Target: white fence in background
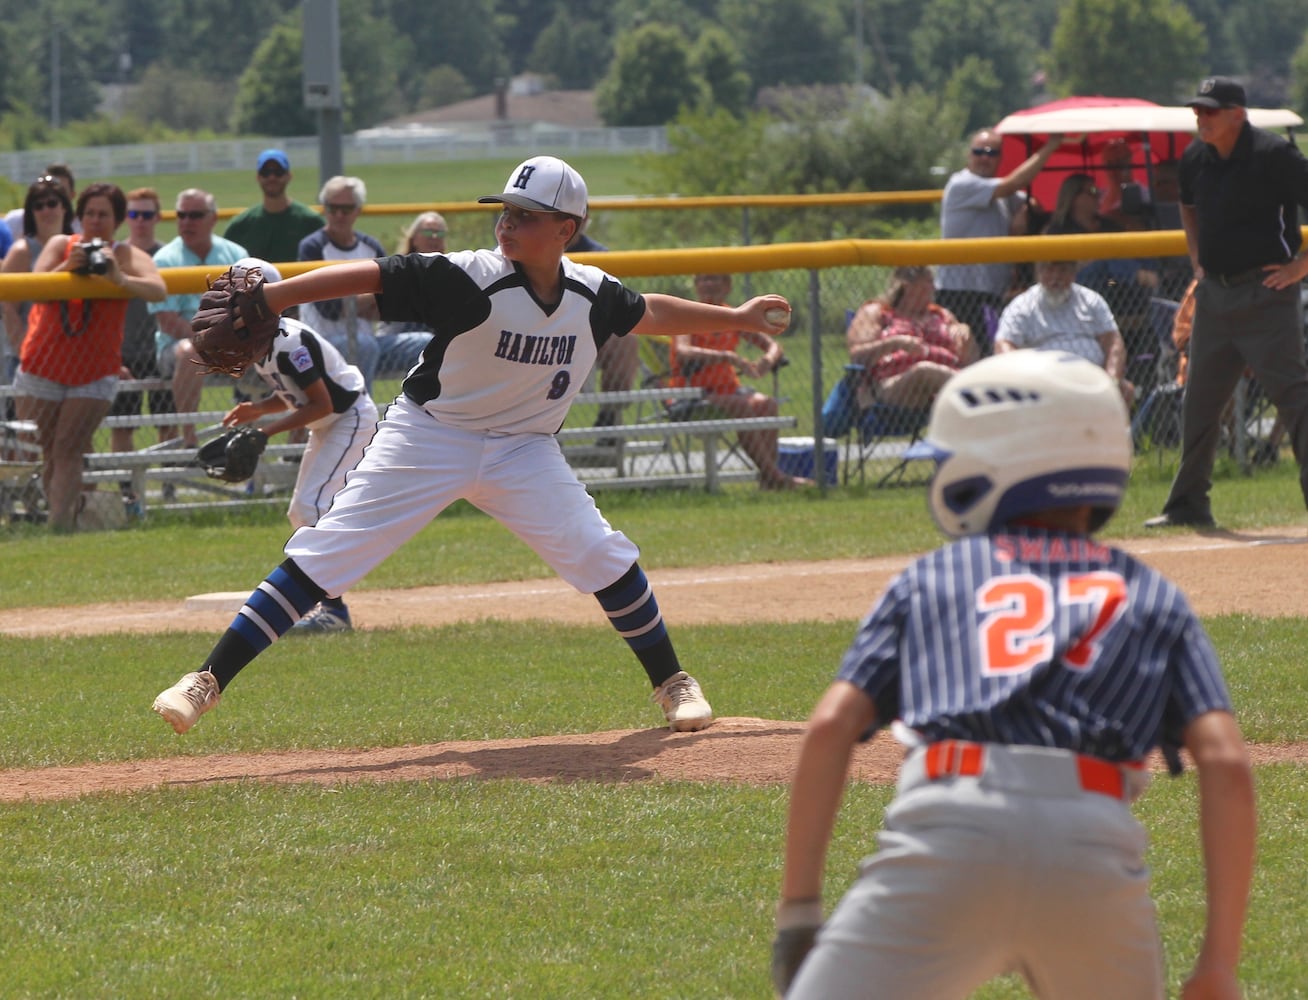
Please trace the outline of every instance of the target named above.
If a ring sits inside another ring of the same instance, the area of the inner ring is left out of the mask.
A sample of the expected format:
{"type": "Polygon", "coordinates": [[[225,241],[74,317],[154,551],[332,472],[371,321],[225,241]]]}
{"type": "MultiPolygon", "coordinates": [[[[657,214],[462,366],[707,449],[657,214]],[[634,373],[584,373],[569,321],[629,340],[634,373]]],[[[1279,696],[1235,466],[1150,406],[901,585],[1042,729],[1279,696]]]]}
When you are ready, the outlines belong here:
{"type": "MultiPolygon", "coordinates": [[[[448,160],[515,158],[546,148],[553,153],[598,152],[627,153],[668,151],[665,127],[617,128],[572,128],[542,123],[506,123],[488,125],[370,129],[343,138],[343,156],[347,166],[448,160]]],[[[250,169],[259,151],[270,146],[284,149],[295,163],[310,164],[318,161],[318,137],[301,136],[71,148],[52,148],[0,153],[0,172],[12,182],[25,184],[42,173],[50,162],[66,162],[77,177],[110,177],[250,169]]]]}

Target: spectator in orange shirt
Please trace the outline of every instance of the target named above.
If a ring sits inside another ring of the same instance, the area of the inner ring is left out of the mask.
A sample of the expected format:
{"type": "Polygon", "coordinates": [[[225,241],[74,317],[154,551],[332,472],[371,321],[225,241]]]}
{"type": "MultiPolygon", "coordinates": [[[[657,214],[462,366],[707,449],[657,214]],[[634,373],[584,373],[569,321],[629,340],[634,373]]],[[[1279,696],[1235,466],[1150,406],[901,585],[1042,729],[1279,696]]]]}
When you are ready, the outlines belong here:
{"type": "MultiPolygon", "coordinates": [[[[783,350],[775,339],[763,333],[732,330],[674,337],[670,354],[672,384],[696,386],[705,389],[710,406],[729,416],[740,418],[774,416],[779,413],[778,400],[741,384],[739,374],[756,379],[781,366],[783,350]],[[764,352],[761,358],[751,361],[737,351],[742,339],[764,352]]],[[[759,486],[764,489],[786,489],[812,484],[812,480],[788,475],[777,465],[778,435],[775,430],[740,431],[739,438],[742,447],[760,471],[759,486]]],[[[696,296],[702,302],[725,305],[732,288],[732,277],[726,274],[699,274],[694,277],[696,296]]]]}
{"type": "MultiPolygon", "coordinates": [[[[35,421],[43,458],[42,482],[47,500],[50,527],[60,532],[74,529],[82,483],[83,454],[91,450],[92,434],[110,410],[119,375],[128,298],[87,298],[33,303],[14,384],[19,400],[20,416],[35,421]]],[[[150,301],[164,300],[167,289],[150,254],[114,236],[126,217],[126,196],[115,184],[95,183],[82,190],[75,208],[83,236],[54,235],[45,243],[33,271],[85,274],[108,290],[115,287],[150,301]],[[92,250],[91,239],[103,241],[92,250]]]]}

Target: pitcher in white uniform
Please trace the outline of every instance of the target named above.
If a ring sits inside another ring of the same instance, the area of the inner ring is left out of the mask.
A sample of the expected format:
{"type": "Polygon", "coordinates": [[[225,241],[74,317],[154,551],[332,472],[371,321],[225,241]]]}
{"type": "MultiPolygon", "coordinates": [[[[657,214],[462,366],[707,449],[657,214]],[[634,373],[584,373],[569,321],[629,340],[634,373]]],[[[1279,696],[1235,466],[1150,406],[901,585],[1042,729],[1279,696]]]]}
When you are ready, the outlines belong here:
{"type": "Polygon", "coordinates": [[[463,498],[507,526],[579,592],[594,594],[605,614],[636,655],[654,688],[653,697],[672,730],[695,731],[710,725],[713,713],[697,682],[682,669],[633,542],[609,525],[563,456],[556,437],[603,344],[612,336],[694,334],[729,328],[779,335],[788,323],[789,304],[779,295],[758,296],[736,308],[659,294],[639,295],[597,267],[577,264],[563,255],[587,211],[587,189],[579,173],[560,159],[539,155],[513,168],[502,192],[481,200],[504,205],[496,225],[497,249],[397,256],[324,267],[266,287],[267,302],[276,311],[319,299],[373,293],[383,320],[420,322],[436,331],[361,461],[322,519],[295,532],[285,549],[287,558],[253,593],[204,663],[158,697],[152,707],[183,733],[212,707],[235,674],[319,601],[346,591],[453,502],[463,498]]]}

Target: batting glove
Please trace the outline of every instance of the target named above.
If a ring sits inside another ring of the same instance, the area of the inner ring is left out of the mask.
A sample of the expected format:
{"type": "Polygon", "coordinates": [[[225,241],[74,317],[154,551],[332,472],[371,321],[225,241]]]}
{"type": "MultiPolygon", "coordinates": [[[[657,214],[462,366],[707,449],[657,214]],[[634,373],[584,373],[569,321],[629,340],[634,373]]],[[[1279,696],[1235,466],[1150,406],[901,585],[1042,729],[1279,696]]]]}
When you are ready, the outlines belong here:
{"type": "Polygon", "coordinates": [[[823,924],[821,899],[808,900],[783,900],[778,905],[776,915],[776,934],[772,942],[771,973],[772,981],[778,996],[785,997],[804,959],[813,948],[817,934],[823,924]]]}

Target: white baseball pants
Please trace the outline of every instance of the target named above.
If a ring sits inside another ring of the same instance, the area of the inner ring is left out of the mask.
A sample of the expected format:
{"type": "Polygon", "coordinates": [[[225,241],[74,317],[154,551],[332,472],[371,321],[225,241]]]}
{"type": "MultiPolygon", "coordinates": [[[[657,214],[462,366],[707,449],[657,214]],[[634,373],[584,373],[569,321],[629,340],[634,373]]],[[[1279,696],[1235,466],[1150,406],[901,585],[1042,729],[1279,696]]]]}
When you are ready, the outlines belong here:
{"type": "Polygon", "coordinates": [[[449,428],[402,395],[389,408],[372,441],[325,514],[313,525],[296,530],[284,550],[330,597],[344,593],[457,499],[465,499],[500,522],[527,544],[568,583],[582,593],[593,593],[615,582],[640,556],[636,545],[609,525],[566,461],[555,437],[547,434],[496,435],[449,428]]]}
{"type": "Polygon", "coordinates": [[[288,517],[293,528],[315,524],[328,510],[335,495],[344,484],[347,473],[357,465],[374,433],[378,419],[377,408],[370,398],[363,394],[353,406],[324,424],[311,427],[302,457],[294,491],[288,509],[288,517]]]}

